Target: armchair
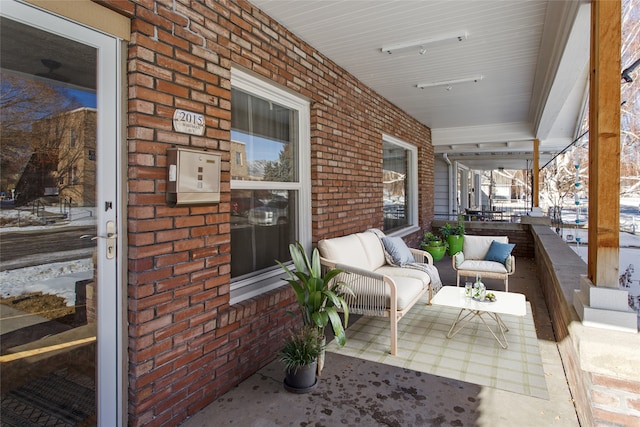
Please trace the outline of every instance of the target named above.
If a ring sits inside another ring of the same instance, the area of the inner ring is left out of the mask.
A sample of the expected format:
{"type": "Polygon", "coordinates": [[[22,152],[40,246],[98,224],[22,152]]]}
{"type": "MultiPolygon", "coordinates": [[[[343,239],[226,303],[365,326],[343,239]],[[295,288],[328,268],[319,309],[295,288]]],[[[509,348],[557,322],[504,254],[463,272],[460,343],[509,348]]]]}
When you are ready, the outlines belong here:
{"type": "Polygon", "coordinates": [[[508,236],[483,236],[465,235],[462,251],[455,254],[452,258],[452,265],[457,274],[457,286],[460,286],[460,277],[474,277],[479,274],[483,278],[490,278],[503,280],[505,284],[505,291],[508,292],[508,277],[515,272],[515,257],[510,254],[515,244],[508,244],[508,236]]]}

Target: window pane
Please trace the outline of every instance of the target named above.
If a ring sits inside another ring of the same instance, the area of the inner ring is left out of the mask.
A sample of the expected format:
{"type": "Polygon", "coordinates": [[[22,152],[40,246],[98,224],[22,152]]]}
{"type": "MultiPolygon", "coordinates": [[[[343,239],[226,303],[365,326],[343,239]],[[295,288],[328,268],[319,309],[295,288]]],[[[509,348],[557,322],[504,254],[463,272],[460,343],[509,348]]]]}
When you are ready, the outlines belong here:
{"type": "Polygon", "coordinates": [[[273,269],[279,268],[274,260],[285,262],[290,260],[288,245],[296,240],[296,192],[284,190],[231,190],[231,275],[233,279],[250,277],[252,273],[269,268],[273,269]]]}
{"type": "Polygon", "coordinates": [[[294,159],[297,157],[298,144],[297,135],[298,112],[282,105],[248,94],[237,89],[232,89],[232,128],[231,133],[233,157],[246,159],[246,162],[232,164],[232,180],[266,181],[277,182],[293,182],[298,181],[298,173],[294,159]]]}
{"type": "Polygon", "coordinates": [[[407,192],[409,165],[409,151],[403,148],[389,142],[383,140],[383,200],[384,222],[384,231],[388,232],[408,225],[408,203],[407,192]]]}

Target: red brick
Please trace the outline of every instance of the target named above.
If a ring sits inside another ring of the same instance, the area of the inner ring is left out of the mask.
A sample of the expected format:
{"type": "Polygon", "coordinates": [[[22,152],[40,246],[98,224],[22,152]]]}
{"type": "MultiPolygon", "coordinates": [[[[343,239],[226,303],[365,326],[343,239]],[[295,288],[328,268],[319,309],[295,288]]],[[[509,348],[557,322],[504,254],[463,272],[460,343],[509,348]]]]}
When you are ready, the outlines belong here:
{"type": "Polygon", "coordinates": [[[609,411],[603,409],[597,408],[593,408],[594,419],[596,423],[608,426],[614,425],[617,427],[637,427],[640,423],[640,417],[636,416],[630,415],[609,411]]]}
{"type": "Polygon", "coordinates": [[[596,374],[592,374],[592,384],[595,386],[602,386],[606,388],[620,390],[629,392],[637,394],[640,394],[640,382],[636,382],[620,379],[610,377],[602,375],[596,374]]]}
{"type": "Polygon", "coordinates": [[[160,243],[164,242],[180,240],[185,239],[189,237],[189,230],[184,229],[182,230],[175,229],[171,230],[160,231],[156,232],[156,242],[160,243]]]}
{"type": "Polygon", "coordinates": [[[638,397],[630,397],[626,399],[626,406],[636,411],[640,412],[640,396],[638,397]]]}
{"type": "Polygon", "coordinates": [[[614,408],[620,406],[620,398],[616,395],[606,390],[592,390],[591,395],[592,402],[596,404],[601,405],[608,406],[614,408]]]}

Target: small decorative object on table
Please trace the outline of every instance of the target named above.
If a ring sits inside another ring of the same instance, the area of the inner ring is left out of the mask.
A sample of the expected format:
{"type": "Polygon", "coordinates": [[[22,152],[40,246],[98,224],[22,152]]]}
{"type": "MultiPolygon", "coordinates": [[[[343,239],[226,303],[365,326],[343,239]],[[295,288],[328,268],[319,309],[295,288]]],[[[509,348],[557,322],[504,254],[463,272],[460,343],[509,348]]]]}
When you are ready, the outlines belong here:
{"type": "Polygon", "coordinates": [[[473,284],[470,282],[465,282],[465,297],[468,298],[472,298],[473,294],[473,284]]]}
{"type": "Polygon", "coordinates": [[[476,280],[473,286],[473,299],[481,301],[484,301],[486,296],[486,288],[481,279],[480,275],[476,275],[476,280]]]}
{"type": "Polygon", "coordinates": [[[485,297],[485,301],[493,302],[496,301],[496,295],[493,293],[486,293],[485,297]]]}

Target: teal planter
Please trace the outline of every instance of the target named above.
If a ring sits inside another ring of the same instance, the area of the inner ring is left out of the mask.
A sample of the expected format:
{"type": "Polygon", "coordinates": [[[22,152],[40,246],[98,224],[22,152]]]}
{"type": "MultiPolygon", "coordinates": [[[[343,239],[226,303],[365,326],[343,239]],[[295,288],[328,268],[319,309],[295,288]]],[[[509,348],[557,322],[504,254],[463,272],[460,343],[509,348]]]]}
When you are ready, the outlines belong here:
{"type": "Polygon", "coordinates": [[[462,251],[463,247],[464,237],[463,235],[451,235],[447,237],[447,241],[449,248],[449,255],[453,256],[454,255],[459,252],[462,251]]]}

